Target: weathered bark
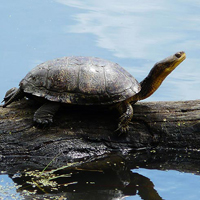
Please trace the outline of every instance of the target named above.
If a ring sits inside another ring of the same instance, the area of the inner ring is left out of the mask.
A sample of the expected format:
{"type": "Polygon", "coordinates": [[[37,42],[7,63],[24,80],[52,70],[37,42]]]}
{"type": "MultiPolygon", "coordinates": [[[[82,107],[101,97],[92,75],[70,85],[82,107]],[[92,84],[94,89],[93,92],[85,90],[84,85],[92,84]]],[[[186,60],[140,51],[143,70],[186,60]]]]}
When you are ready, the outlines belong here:
{"type": "Polygon", "coordinates": [[[65,165],[69,160],[73,162],[82,158],[86,159],[92,156],[97,156],[115,151],[120,152],[125,152],[131,149],[138,149],[152,147],[185,149],[196,149],[200,147],[200,100],[191,101],[169,102],[146,102],[138,103],[133,106],[134,110],[134,115],[129,132],[125,135],[119,135],[114,131],[117,127],[117,113],[107,109],[88,107],[69,107],[61,109],[55,117],[54,123],[51,127],[41,128],[35,127],[32,120],[33,114],[37,107],[29,104],[24,100],[13,104],[5,108],[0,107],[0,147],[1,171],[5,166],[8,170],[8,165],[12,168],[15,166],[27,168],[27,166],[34,166],[40,168],[48,164],[54,158],[58,159],[54,163],[54,167],[65,165]]]}

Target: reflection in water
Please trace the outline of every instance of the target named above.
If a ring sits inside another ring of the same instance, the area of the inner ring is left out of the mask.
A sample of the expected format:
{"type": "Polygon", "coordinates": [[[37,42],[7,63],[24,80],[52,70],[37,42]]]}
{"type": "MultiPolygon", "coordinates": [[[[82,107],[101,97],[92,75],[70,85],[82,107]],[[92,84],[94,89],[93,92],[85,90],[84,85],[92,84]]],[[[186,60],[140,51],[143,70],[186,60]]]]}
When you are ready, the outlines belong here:
{"type": "Polygon", "coordinates": [[[154,188],[153,184],[148,178],[137,173],[134,173],[129,169],[127,167],[124,160],[119,156],[112,156],[103,159],[95,160],[92,162],[80,164],[80,166],[76,164],[73,166],[63,167],[59,169],[44,173],[41,176],[41,172],[26,172],[22,175],[18,177],[13,176],[14,181],[19,187],[18,191],[22,193],[31,195],[31,197],[38,197],[43,198],[49,196],[59,196],[66,197],[71,200],[83,199],[88,200],[101,200],[103,199],[108,200],[117,199],[121,199],[127,196],[139,195],[143,200],[160,200],[162,199],[154,188]]]}
{"type": "MultiPolygon", "coordinates": [[[[196,200],[199,195],[199,176],[191,175],[194,173],[199,175],[200,151],[183,151],[158,149],[149,151],[143,150],[121,154],[107,154],[97,157],[91,157],[87,160],[83,159],[77,160],[66,165],[59,168],[54,167],[54,169],[48,171],[38,170],[38,168],[45,161],[42,158],[40,165],[37,161],[35,168],[30,169],[30,163],[26,163],[28,167],[21,165],[14,168],[10,168],[11,171],[7,172],[12,179],[16,184],[18,194],[11,192],[9,197],[13,195],[18,196],[20,195],[25,197],[25,199],[44,199],[44,197],[51,197],[55,199],[64,198],[68,197],[68,199],[85,199],[89,200],[98,199],[106,199],[110,200],[117,199],[122,199],[125,197],[133,198],[137,195],[144,200],[161,200],[162,198],[167,199],[179,199],[184,194],[186,199],[196,200]],[[186,177],[183,173],[176,176],[169,171],[176,172],[181,171],[190,173],[190,178],[186,177]],[[170,171],[152,170],[144,170],[141,168],[155,169],[170,170],[170,171]],[[157,189],[155,189],[154,184],[155,184],[157,189]]],[[[9,193],[7,188],[3,191],[0,184],[0,196],[9,193]]],[[[58,160],[52,160],[52,165],[58,166],[59,162],[58,160]]],[[[9,160],[6,160],[8,165],[6,168],[9,169],[9,160]]]]}

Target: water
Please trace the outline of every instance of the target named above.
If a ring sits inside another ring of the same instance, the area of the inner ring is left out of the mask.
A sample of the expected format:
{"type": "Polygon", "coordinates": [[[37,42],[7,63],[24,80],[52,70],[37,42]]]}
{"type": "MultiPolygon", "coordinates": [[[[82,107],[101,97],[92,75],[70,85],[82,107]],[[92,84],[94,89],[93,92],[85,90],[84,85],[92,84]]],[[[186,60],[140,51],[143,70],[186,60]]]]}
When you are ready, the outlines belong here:
{"type": "MultiPolygon", "coordinates": [[[[189,173],[184,173],[173,170],[165,171],[154,170],[144,169],[140,168],[142,169],[135,170],[133,171],[139,173],[151,179],[155,186],[155,188],[163,199],[175,200],[180,199],[182,200],[197,199],[199,198],[200,193],[199,189],[200,183],[199,177],[189,173]]],[[[142,199],[138,196],[134,197],[130,197],[125,200],[137,200],[142,199]]]]}
{"type": "MultiPolygon", "coordinates": [[[[6,0],[0,6],[0,22],[1,26],[0,37],[1,44],[0,47],[0,99],[3,99],[5,92],[12,87],[17,86],[19,82],[26,74],[31,69],[38,64],[47,60],[59,57],[72,55],[93,56],[104,58],[118,63],[131,73],[132,75],[140,81],[145,77],[153,65],[158,61],[178,51],[185,51],[187,55],[187,59],[167,78],[155,94],[148,98],[147,101],[162,100],[183,100],[200,99],[199,89],[200,81],[199,77],[200,73],[199,63],[200,47],[200,5],[199,1],[179,0],[175,1],[169,0],[165,0],[161,1],[157,0],[152,1],[142,0],[124,0],[123,2],[119,0],[100,1],[88,0],[83,1],[77,0],[20,0],[16,1],[10,0],[6,0]]],[[[140,170],[145,176],[156,181],[156,188],[163,198],[168,199],[187,199],[196,200],[199,195],[198,190],[193,188],[198,188],[199,176],[171,171],[166,172],[158,170],[152,171],[141,169],[140,170]],[[170,183],[159,177],[170,177],[171,183],[177,183],[175,188],[169,186],[170,183]],[[184,178],[185,186],[181,178],[184,178]],[[185,196],[186,189],[188,196],[185,196]],[[192,185],[188,184],[192,181],[192,185]]],[[[139,195],[126,199],[140,199],[139,195]]],[[[11,179],[3,177],[7,181],[11,179]]]]}
{"type": "MultiPolygon", "coordinates": [[[[139,173],[139,174],[149,178],[154,184],[154,188],[163,199],[176,200],[178,199],[185,200],[193,199],[198,200],[200,193],[199,188],[200,184],[199,177],[192,174],[178,172],[173,170],[167,171],[154,170],[144,169],[142,168],[137,170],[133,170],[133,172],[139,173]]],[[[0,194],[3,199],[7,200],[11,199],[10,195],[12,194],[12,198],[15,199],[22,199],[22,195],[16,191],[15,186],[11,179],[6,175],[0,175],[0,194]]],[[[118,196],[118,200],[120,196],[125,199],[128,200],[141,200],[140,194],[130,195],[130,194],[126,196],[119,193],[118,196]]],[[[102,189],[102,185],[100,189],[101,191],[102,189]]],[[[105,199],[107,198],[103,198],[101,199],[105,199]]]]}

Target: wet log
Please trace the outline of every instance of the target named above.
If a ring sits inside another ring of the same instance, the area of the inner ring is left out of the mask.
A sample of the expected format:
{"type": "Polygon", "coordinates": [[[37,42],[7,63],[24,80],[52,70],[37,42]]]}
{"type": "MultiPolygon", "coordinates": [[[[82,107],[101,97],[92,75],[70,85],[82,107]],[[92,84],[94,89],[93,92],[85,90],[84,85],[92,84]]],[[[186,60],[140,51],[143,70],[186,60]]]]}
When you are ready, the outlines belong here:
{"type": "Polygon", "coordinates": [[[38,106],[29,104],[28,100],[22,100],[12,104],[5,108],[0,107],[0,151],[1,171],[4,167],[8,168],[8,163],[13,169],[13,166],[23,167],[23,165],[28,165],[40,168],[45,166],[50,163],[54,158],[54,166],[61,166],[69,161],[73,162],[77,160],[84,159],[94,156],[98,156],[112,152],[125,152],[136,149],[155,148],[159,148],[194,149],[199,149],[200,145],[200,100],[188,101],[166,102],[139,102],[133,105],[134,111],[134,116],[130,125],[130,129],[128,133],[123,135],[119,135],[115,131],[117,127],[117,121],[118,117],[117,113],[106,108],[82,107],[63,107],[56,115],[52,126],[43,128],[35,126],[32,119],[34,113],[38,106]]]}

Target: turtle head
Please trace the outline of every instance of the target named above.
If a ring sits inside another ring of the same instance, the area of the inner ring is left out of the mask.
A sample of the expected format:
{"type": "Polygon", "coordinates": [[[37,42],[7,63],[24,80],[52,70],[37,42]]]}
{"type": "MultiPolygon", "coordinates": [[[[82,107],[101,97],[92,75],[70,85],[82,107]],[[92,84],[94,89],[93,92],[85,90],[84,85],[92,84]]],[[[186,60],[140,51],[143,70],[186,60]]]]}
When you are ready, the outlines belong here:
{"type": "Polygon", "coordinates": [[[159,62],[157,62],[151,70],[146,78],[140,83],[141,85],[141,91],[133,97],[132,96],[132,101],[135,101],[144,99],[148,97],[154,93],[159,87],[163,81],[186,57],[186,55],[183,51],[175,53],[175,54],[164,59],[159,62]]]}
{"type": "Polygon", "coordinates": [[[156,79],[157,80],[162,82],[175,68],[186,58],[186,56],[185,52],[181,51],[182,52],[178,52],[173,55],[166,58],[155,64],[151,71],[150,72],[148,76],[153,76],[156,83],[156,79]]]}

